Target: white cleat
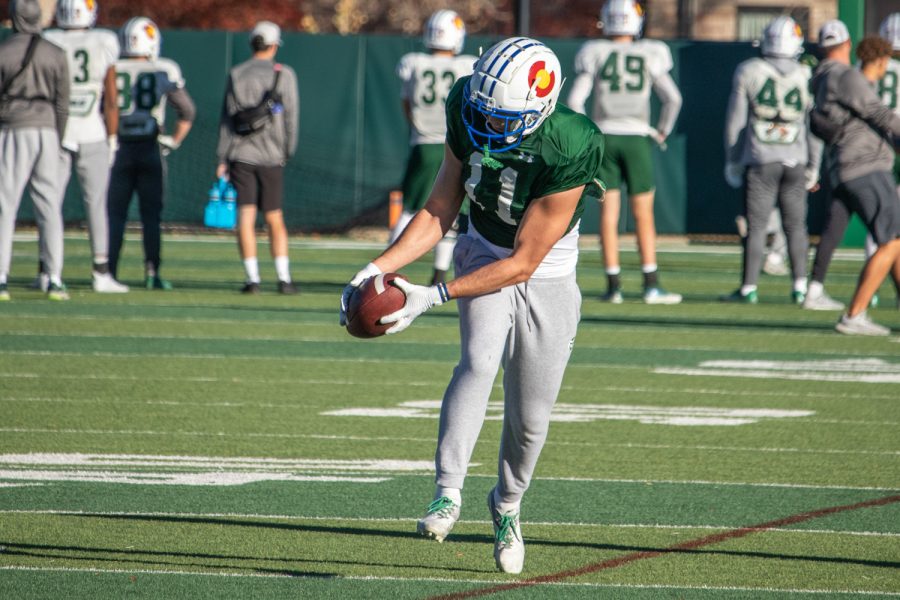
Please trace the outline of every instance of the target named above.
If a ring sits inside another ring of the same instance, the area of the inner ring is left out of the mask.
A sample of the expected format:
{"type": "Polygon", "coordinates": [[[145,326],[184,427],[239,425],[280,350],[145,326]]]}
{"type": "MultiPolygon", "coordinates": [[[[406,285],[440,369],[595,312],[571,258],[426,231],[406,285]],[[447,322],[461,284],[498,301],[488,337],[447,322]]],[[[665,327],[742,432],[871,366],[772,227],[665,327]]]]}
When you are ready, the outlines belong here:
{"type": "Polygon", "coordinates": [[[126,293],[130,290],[128,286],[115,280],[110,273],[100,273],[96,271],[92,271],[92,280],[93,290],[98,293],[126,293]]]}
{"type": "Polygon", "coordinates": [[[821,311],[837,311],[842,310],[846,307],[843,303],[833,299],[824,290],[815,295],[810,292],[807,293],[802,305],[802,309],[821,311]]]}
{"type": "Polygon", "coordinates": [[[868,318],[865,310],[854,317],[849,317],[846,313],[842,315],[835,327],[838,332],[849,335],[876,336],[886,336],[890,335],[890,329],[886,327],[879,325],[868,318]]]}
{"type": "Polygon", "coordinates": [[[680,294],[669,292],[659,287],[646,288],[643,295],[643,299],[646,304],[672,305],[682,303],[682,297],[680,294]]]}
{"type": "Polygon", "coordinates": [[[490,491],[487,499],[493,525],[495,541],[494,546],[494,556],[497,568],[504,573],[519,574],[523,570],[525,554],[525,549],[522,537],[518,512],[510,511],[501,515],[495,505],[494,490],[490,491]]]}
{"type": "Polygon", "coordinates": [[[460,515],[460,506],[447,497],[443,496],[433,501],[429,506],[425,516],[417,522],[417,532],[421,535],[442,542],[449,534],[458,520],[460,515]]]}
{"type": "Polygon", "coordinates": [[[774,253],[769,253],[766,258],[763,267],[763,272],[769,275],[776,276],[783,276],[788,275],[789,271],[784,259],[780,254],[774,253]]]}

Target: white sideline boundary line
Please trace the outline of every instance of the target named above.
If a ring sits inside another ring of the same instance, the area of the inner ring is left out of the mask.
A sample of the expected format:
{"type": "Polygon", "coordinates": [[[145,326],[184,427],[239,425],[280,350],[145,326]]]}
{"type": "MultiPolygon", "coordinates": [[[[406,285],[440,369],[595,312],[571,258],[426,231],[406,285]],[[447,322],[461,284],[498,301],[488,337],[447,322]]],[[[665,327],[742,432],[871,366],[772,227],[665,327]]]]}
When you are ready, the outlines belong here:
{"type": "MultiPolygon", "coordinates": [[[[676,590],[729,591],[760,593],[786,593],[819,595],[823,594],[860,595],[900,597],[900,593],[887,591],[786,588],[772,588],[733,586],[699,586],[685,585],[593,583],[589,582],[549,582],[530,585],[530,587],[605,589],[643,589],[676,590]]],[[[196,572],[188,571],[141,569],[126,570],[99,568],[8,566],[0,566],[0,571],[83,573],[128,574],[199,577],[242,578],[261,579],[307,579],[313,581],[323,581],[321,576],[298,576],[289,574],[263,573],[196,572]]],[[[504,584],[504,580],[434,578],[383,576],[346,576],[338,575],[330,578],[333,582],[338,580],[368,582],[406,582],[491,585],[504,584]]]]}
{"type": "MultiPolygon", "coordinates": [[[[361,523],[412,523],[418,520],[419,516],[403,517],[356,517],[336,516],[332,517],[316,516],[240,513],[128,512],[130,511],[96,511],[45,509],[0,509],[0,514],[6,514],[101,517],[127,517],[215,518],[220,519],[230,518],[325,522],[332,521],[343,521],[361,523]]],[[[663,524],[617,523],[561,522],[525,521],[528,526],[590,528],[672,530],[698,530],[727,531],[742,527],[745,525],[685,525],[663,524]]],[[[816,529],[770,528],[764,531],[771,532],[793,534],[844,535],[866,537],[900,538],[900,533],[888,532],[816,529]]],[[[487,525],[490,521],[462,519],[458,523],[468,524],[487,525]]]]}

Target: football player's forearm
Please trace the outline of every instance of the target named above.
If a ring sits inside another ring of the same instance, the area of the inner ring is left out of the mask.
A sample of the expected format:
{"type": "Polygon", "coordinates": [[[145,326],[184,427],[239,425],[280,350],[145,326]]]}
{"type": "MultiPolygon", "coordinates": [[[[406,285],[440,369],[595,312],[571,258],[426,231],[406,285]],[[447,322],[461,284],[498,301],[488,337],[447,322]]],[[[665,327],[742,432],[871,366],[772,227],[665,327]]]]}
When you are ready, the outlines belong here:
{"type": "Polygon", "coordinates": [[[683,100],[681,94],[676,85],[669,75],[667,74],[654,82],[654,88],[661,101],[660,113],[657,125],[657,129],[662,135],[667,136],[671,133],[678,116],[680,112],[683,100]]]}
{"type": "Polygon", "coordinates": [[[589,73],[580,73],[575,80],[567,100],[567,105],[573,110],[580,113],[585,114],[585,104],[591,90],[593,83],[593,79],[589,73]]]}

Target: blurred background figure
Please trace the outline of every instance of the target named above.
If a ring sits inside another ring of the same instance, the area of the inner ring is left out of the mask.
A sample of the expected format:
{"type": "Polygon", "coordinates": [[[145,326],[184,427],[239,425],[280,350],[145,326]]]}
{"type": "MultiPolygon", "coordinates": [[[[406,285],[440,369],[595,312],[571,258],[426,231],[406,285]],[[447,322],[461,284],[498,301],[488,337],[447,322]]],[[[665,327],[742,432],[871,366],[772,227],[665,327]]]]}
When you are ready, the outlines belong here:
{"type": "Polygon", "coordinates": [[[146,17],[135,17],[128,21],[120,31],[123,58],[115,63],[119,98],[118,149],[112,169],[108,200],[110,231],[110,273],[117,279],[120,254],[123,242],[129,206],[134,192],[138,194],[144,254],[145,284],[147,289],[169,290],[173,285],[159,275],[161,259],[161,226],[165,181],[165,156],[178,148],[190,130],[195,116],[194,103],[186,90],[180,67],[174,61],[160,57],[161,35],[155,23],[146,17]],[[172,136],[164,132],[166,102],[171,103],[178,117],[172,136]]]}
{"type": "Polygon", "coordinates": [[[668,292],[659,286],[656,253],[656,231],[653,208],[655,187],[652,159],[652,143],[662,146],[673,128],[682,104],[682,97],[670,74],[673,64],[671,52],[664,42],[639,38],[644,23],[641,6],[632,0],[608,0],[601,10],[600,23],[605,39],[589,41],[579,51],[575,59],[576,78],[567,101],[574,110],[584,113],[586,100],[593,89],[592,119],[605,134],[606,145],[600,177],[608,185],[601,204],[601,246],[608,284],[603,300],[614,303],[622,303],[618,238],[622,186],[626,187],[634,216],[643,276],[643,301],[649,304],[676,304],[682,301],[681,295],[668,292]],[[662,102],[656,128],[650,126],[650,108],[651,88],[662,102]]]}
{"type": "MultiPolygon", "coordinates": [[[[430,17],[424,29],[423,40],[428,52],[414,52],[404,55],[397,66],[396,72],[402,83],[401,94],[403,110],[410,127],[410,151],[402,186],[403,198],[403,209],[390,234],[390,244],[397,239],[417,211],[422,208],[427,200],[443,159],[446,124],[444,106],[449,92],[456,80],[463,76],[471,74],[476,58],[470,55],[461,55],[465,38],[465,25],[457,13],[450,10],[440,10],[430,17]]],[[[467,204],[452,227],[434,249],[434,268],[432,284],[445,281],[451,262],[458,232],[466,230],[467,204]]]]}
{"type": "MultiPolygon", "coordinates": [[[[119,43],[116,35],[111,31],[93,28],[97,18],[97,3],[93,0],[58,0],[56,12],[56,22],[59,28],[46,31],[44,37],[65,50],[68,60],[71,88],[69,117],[62,143],[61,188],[64,194],[69,181],[73,162],[77,173],[86,212],[92,255],[92,284],[94,291],[102,293],[126,293],[129,288],[114,279],[109,268],[109,236],[107,202],[111,163],[117,149],[118,99],[114,66],[119,57],[119,43]]],[[[38,286],[44,289],[49,278],[42,268],[38,276],[38,286]]]]}
{"type": "Polygon", "coordinates": [[[41,38],[41,9],[37,0],[14,0],[9,4],[14,33],[0,43],[0,301],[9,300],[8,277],[11,264],[16,217],[24,190],[28,187],[38,220],[42,224],[45,243],[45,264],[48,277],[47,297],[52,300],[68,300],[69,296],[61,279],[63,264],[63,234],[62,201],[64,190],[61,186],[61,143],[68,119],[70,85],[66,55],[59,47],[41,38]]]}
{"type": "Polygon", "coordinates": [[[810,67],[799,62],[804,40],[799,25],[789,17],[777,17],[765,28],[761,45],[762,57],[746,60],[736,68],[727,110],[725,129],[725,180],[733,188],[744,188],[744,213],[747,223],[741,286],[731,294],[721,297],[722,301],[752,303],[758,302],[757,283],[764,263],[765,249],[773,209],[778,209],[787,239],[793,280],[792,299],[797,305],[804,301],[807,289],[806,272],[808,237],[806,226],[807,190],[817,189],[822,148],[821,142],[810,133],[807,124],[811,101],[808,89],[812,73],[810,67]]]}
{"type": "Polygon", "coordinates": [[[257,211],[262,210],[268,232],[271,256],[274,260],[279,292],[283,294],[295,294],[299,291],[291,279],[288,246],[288,236],[283,213],[284,168],[296,151],[298,138],[299,102],[296,74],[290,66],[275,62],[275,56],[282,42],[280,28],[272,22],[260,21],[250,33],[250,43],[253,53],[252,58],[230,69],[220,121],[217,154],[218,165],[216,174],[218,178],[228,177],[236,190],[239,209],[238,222],[238,245],[246,276],[242,293],[255,294],[260,292],[260,277],[257,252],[256,229],[257,211]]]}

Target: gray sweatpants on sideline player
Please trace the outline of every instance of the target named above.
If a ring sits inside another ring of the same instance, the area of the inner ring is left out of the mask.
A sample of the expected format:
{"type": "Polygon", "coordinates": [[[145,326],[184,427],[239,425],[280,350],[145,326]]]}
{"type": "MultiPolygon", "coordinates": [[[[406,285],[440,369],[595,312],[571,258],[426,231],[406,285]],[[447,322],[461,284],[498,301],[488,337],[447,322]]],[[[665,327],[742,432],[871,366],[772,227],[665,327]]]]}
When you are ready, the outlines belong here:
{"type": "Polygon", "coordinates": [[[805,165],[790,167],[777,163],[747,167],[745,181],[745,202],[748,230],[744,255],[743,285],[756,285],[764,262],[767,227],[772,210],[778,205],[787,241],[793,279],[805,279],[807,272],[808,236],[806,223],[807,209],[807,192],[805,188],[805,165]]]}
{"type": "MultiPolygon", "coordinates": [[[[536,279],[477,297],[459,299],[461,357],[442,401],[436,457],[437,485],[462,489],[468,465],[485,417],[489,398],[498,369],[503,365],[504,413],[499,459],[498,492],[502,503],[518,503],[528,487],[547,434],[552,409],[555,404],[580,320],[581,295],[573,273],[559,278],[536,279]]],[[[454,253],[457,277],[497,260],[480,242],[468,235],[460,235],[454,253]]]]}
{"type": "Polygon", "coordinates": [[[77,152],[63,151],[61,173],[62,179],[61,187],[65,190],[71,176],[71,166],[74,157],[75,167],[82,193],[87,220],[93,258],[95,262],[102,263],[107,261],[109,252],[109,231],[107,207],[107,196],[110,177],[109,148],[106,140],[93,143],[81,144],[77,152]]]}
{"type": "Polygon", "coordinates": [[[13,237],[18,210],[24,190],[28,187],[38,221],[43,223],[46,242],[45,262],[48,274],[54,278],[61,278],[63,266],[63,223],[62,212],[63,190],[60,185],[60,173],[61,149],[57,131],[51,128],[0,128],[0,277],[8,276],[12,259],[13,237]]]}

